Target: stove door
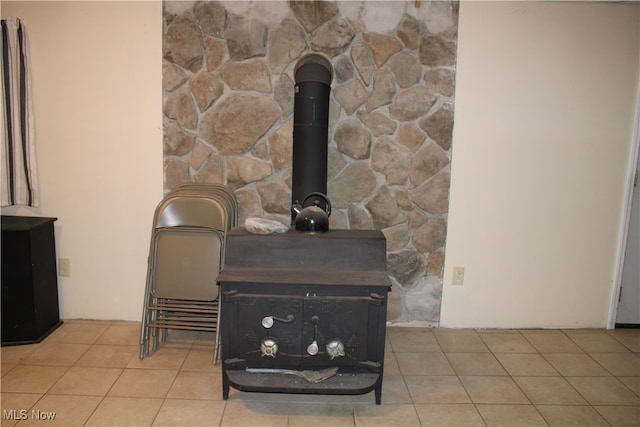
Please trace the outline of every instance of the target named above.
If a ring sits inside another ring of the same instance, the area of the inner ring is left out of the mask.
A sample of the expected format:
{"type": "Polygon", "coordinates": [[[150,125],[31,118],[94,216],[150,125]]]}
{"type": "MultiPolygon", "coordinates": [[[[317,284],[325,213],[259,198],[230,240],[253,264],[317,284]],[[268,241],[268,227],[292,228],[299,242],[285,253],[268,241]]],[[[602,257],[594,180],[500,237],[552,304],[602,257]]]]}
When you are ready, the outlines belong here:
{"type": "Polygon", "coordinates": [[[303,297],[303,304],[302,339],[303,347],[303,366],[308,367],[331,366],[340,366],[363,367],[375,370],[382,363],[384,355],[384,328],[386,320],[386,298],[377,294],[366,296],[333,296],[303,297]]]}

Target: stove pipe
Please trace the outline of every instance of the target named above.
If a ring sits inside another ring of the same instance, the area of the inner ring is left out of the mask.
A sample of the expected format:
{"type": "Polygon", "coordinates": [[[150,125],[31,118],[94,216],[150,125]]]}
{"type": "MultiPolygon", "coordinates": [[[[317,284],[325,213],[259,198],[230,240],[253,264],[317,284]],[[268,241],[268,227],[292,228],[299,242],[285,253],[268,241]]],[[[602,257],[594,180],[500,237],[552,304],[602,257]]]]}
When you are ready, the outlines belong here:
{"type": "MultiPolygon", "coordinates": [[[[296,64],[294,69],[295,87],[294,112],[293,146],[292,185],[292,206],[299,206],[304,207],[316,205],[324,210],[328,209],[326,202],[322,197],[310,197],[305,201],[306,197],[313,193],[327,194],[327,160],[328,138],[329,104],[330,87],[333,76],[333,68],[330,61],[320,54],[310,54],[301,58],[296,64]]],[[[295,220],[295,215],[292,211],[292,225],[295,220]]]]}

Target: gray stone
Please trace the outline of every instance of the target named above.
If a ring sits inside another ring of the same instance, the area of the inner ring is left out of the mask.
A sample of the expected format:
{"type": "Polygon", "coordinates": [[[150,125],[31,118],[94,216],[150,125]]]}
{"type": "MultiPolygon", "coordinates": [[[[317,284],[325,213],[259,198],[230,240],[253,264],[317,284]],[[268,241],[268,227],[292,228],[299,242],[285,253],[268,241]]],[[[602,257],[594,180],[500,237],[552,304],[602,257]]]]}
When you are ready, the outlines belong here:
{"type": "Polygon", "coordinates": [[[189,129],[196,129],[198,122],[198,115],[195,104],[191,96],[187,87],[182,87],[182,88],[168,94],[165,99],[163,109],[165,115],[170,119],[176,120],[180,126],[189,129]]]}
{"type": "Polygon", "coordinates": [[[256,184],[256,188],[260,197],[262,206],[265,212],[273,214],[286,214],[290,213],[291,199],[291,192],[290,188],[279,182],[271,181],[261,181],[256,184]]]}
{"type": "Polygon", "coordinates": [[[268,137],[269,145],[269,153],[270,159],[276,171],[292,166],[292,144],[293,120],[291,118],[285,122],[274,132],[268,137]]]}
{"type": "Polygon", "coordinates": [[[238,224],[244,224],[248,218],[262,215],[263,211],[261,206],[259,197],[254,189],[240,189],[235,192],[239,207],[238,212],[238,224]]]}
{"type": "Polygon", "coordinates": [[[406,247],[409,242],[409,234],[407,225],[404,223],[393,227],[387,228],[383,230],[387,243],[387,251],[392,252],[396,252],[401,250],[406,247]]]}
{"type": "Polygon", "coordinates": [[[200,183],[224,183],[224,176],[223,172],[224,168],[223,164],[224,164],[222,157],[217,155],[210,155],[207,161],[194,176],[194,181],[200,183]]]}
{"type": "Polygon", "coordinates": [[[455,42],[443,38],[442,36],[425,33],[421,38],[420,43],[420,62],[425,65],[431,67],[451,67],[455,66],[456,58],[456,46],[455,42]]]}
{"type": "Polygon", "coordinates": [[[426,28],[430,33],[435,34],[443,33],[449,31],[455,27],[457,23],[457,13],[451,1],[432,1],[429,6],[428,13],[425,20],[426,28]]]}
{"type": "Polygon", "coordinates": [[[451,148],[453,127],[454,123],[454,115],[453,106],[447,103],[442,105],[437,111],[428,117],[422,120],[418,123],[421,128],[435,141],[445,150],[449,150],[451,148]]]}
{"type": "Polygon", "coordinates": [[[347,163],[343,155],[339,152],[332,146],[328,146],[328,154],[327,177],[329,181],[334,178],[346,167],[347,163]]]}
{"type": "Polygon", "coordinates": [[[398,206],[391,192],[387,186],[381,186],[376,192],[373,198],[366,203],[366,207],[371,214],[375,229],[382,229],[396,225],[406,220],[406,216],[398,206]]]}
{"type": "Polygon", "coordinates": [[[361,201],[371,193],[376,188],[376,178],[366,162],[360,161],[351,164],[333,179],[328,181],[328,194],[334,207],[339,208],[346,208],[351,204],[361,201]]]}
{"type": "Polygon", "coordinates": [[[335,61],[334,67],[335,79],[336,83],[343,83],[350,80],[354,77],[355,71],[354,67],[350,59],[345,55],[340,55],[335,61]]]}
{"type": "Polygon", "coordinates": [[[337,145],[338,151],[356,160],[365,159],[369,157],[371,142],[371,136],[368,130],[364,127],[360,121],[353,119],[348,119],[339,123],[334,135],[334,139],[337,145]]]}
{"type": "Polygon", "coordinates": [[[352,60],[359,74],[362,81],[368,86],[370,83],[376,68],[374,61],[372,52],[369,46],[361,40],[357,40],[352,43],[350,53],[352,60]]]}
{"type": "Polygon", "coordinates": [[[449,196],[450,178],[449,173],[443,171],[434,176],[432,179],[426,182],[411,192],[413,202],[426,211],[435,214],[447,213],[448,208],[449,196]]]}
{"type": "Polygon", "coordinates": [[[270,175],[271,173],[271,166],[269,163],[259,160],[246,157],[227,157],[226,162],[226,178],[227,184],[232,188],[240,188],[250,183],[258,181],[270,175]]]}
{"type": "Polygon", "coordinates": [[[338,13],[338,7],[335,2],[319,1],[289,1],[289,6],[295,17],[303,26],[308,33],[312,32],[317,28],[331,19],[338,13]]]}
{"type": "Polygon", "coordinates": [[[167,61],[163,61],[163,87],[165,91],[170,92],[174,90],[183,84],[188,78],[187,76],[181,68],[167,61]]]}
{"type": "Polygon", "coordinates": [[[355,80],[355,79],[336,87],[333,91],[334,99],[337,100],[345,111],[347,115],[352,115],[360,106],[366,102],[368,94],[366,90],[359,80],[355,80]]]}
{"type": "Polygon", "coordinates": [[[367,111],[372,111],[381,106],[383,106],[391,103],[396,92],[393,76],[388,70],[379,70],[374,74],[373,81],[373,89],[371,95],[367,101],[365,106],[367,111]]]}
{"type": "Polygon", "coordinates": [[[185,13],[172,20],[167,29],[164,39],[164,58],[180,66],[193,72],[198,71],[202,64],[204,51],[202,45],[202,36],[194,18],[190,13],[185,13]]]}
{"type": "Polygon", "coordinates": [[[425,72],[424,80],[427,88],[432,91],[437,92],[447,97],[450,97],[454,95],[455,87],[455,71],[448,69],[432,69],[425,72]]]}
{"type": "Polygon", "coordinates": [[[288,231],[289,227],[276,220],[271,220],[266,218],[252,217],[246,219],[244,223],[244,227],[248,232],[253,234],[268,235],[278,233],[283,233],[288,231]]]}
{"type": "Polygon", "coordinates": [[[367,210],[364,209],[357,204],[351,204],[347,210],[347,214],[349,222],[350,229],[354,229],[367,230],[373,229],[373,222],[367,210]]]}
{"type": "Polygon", "coordinates": [[[424,275],[426,268],[426,260],[424,255],[412,250],[404,250],[397,253],[389,253],[387,257],[387,268],[389,276],[393,277],[402,287],[406,289],[411,288],[416,279],[424,275]]]}
{"type": "Polygon", "coordinates": [[[304,31],[297,22],[292,19],[286,19],[270,31],[269,40],[270,47],[268,57],[269,67],[274,74],[281,73],[295,59],[299,58],[301,54],[306,48],[306,44],[304,31]]]}
{"type": "Polygon", "coordinates": [[[239,15],[231,14],[228,19],[229,21],[225,34],[229,56],[232,61],[240,61],[259,56],[265,56],[267,49],[267,26],[263,21],[256,19],[248,19],[239,15]]]}
{"type": "Polygon", "coordinates": [[[411,156],[409,151],[397,145],[389,137],[382,137],[377,140],[372,151],[371,160],[371,167],[375,170],[384,174],[388,185],[402,185],[406,183],[408,176],[409,166],[411,163],[411,156]]]}
{"type": "Polygon", "coordinates": [[[189,84],[190,86],[191,92],[200,112],[204,112],[212,103],[222,95],[224,88],[223,84],[209,72],[202,72],[192,77],[189,84]]]}
{"type": "Polygon", "coordinates": [[[283,118],[289,117],[293,113],[294,103],[294,82],[286,74],[282,74],[275,80],[274,89],[274,100],[277,102],[281,109],[283,118]]]}
{"type": "Polygon", "coordinates": [[[190,152],[194,146],[196,136],[177,125],[175,122],[166,122],[164,126],[163,139],[163,150],[165,155],[170,156],[182,156],[190,152]]]}
{"type": "Polygon", "coordinates": [[[221,154],[242,154],[251,148],[261,136],[265,134],[277,120],[280,114],[278,105],[267,96],[241,94],[225,95],[214,104],[204,115],[199,129],[201,138],[216,147],[221,154]]]}
{"type": "Polygon", "coordinates": [[[242,62],[226,62],[222,67],[220,71],[221,78],[228,84],[231,89],[235,90],[254,91],[268,93],[271,91],[271,87],[268,67],[263,59],[256,59],[242,62]]]}
{"type": "Polygon", "coordinates": [[[213,150],[207,145],[199,141],[195,145],[192,151],[189,160],[190,167],[196,170],[200,169],[203,164],[207,161],[213,150]]]}
{"type": "Polygon", "coordinates": [[[363,33],[363,39],[371,49],[373,56],[374,62],[378,68],[383,66],[390,57],[401,50],[401,44],[393,37],[375,33],[363,33]]]}
{"type": "Polygon", "coordinates": [[[396,122],[388,118],[388,116],[380,112],[376,111],[370,113],[361,110],[357,112],[357,117],[371,132],[374,136],[389,135],[393,134],[397,126],[396,122]]]}
{"type": "Polygon", "coordinates": [[[419,46],[421,29],[420,24],[417,20],[407,15],[405,15],[399,24],[396,30],[396,35],[407,49],[415,49],[419,46]]]}
{"type": "Polygon", "coordinates": [[[403,123],[400,128],[397,138],[398,142],[412,151],[416,151],[422,144],[426,138],[426,136],[421,130],[417,128],[413,125],[408,123],[403,123]]]}
{"type": "Polygon", "coordinates": [[[426,115],[437,100],[437,95],[430,92],[423,86],[419,86],[410,89],[406,89],[398,93],[393,103],[389,107],[389,111],[391,118],[402,121],[413,121],[426,115]]]}
{"type": "Polygon", "coordinates": [[[333,210],[329,219],[330,221],[329,228],[332,230],[349,229],[347,215],[342,210],[338,209],[333,210]]]}
{"type": "MultiPolygon", "coordinates": [[[[393,74],[395,81],[399,87],[405,89],[410,87],[419,82],[421,77],[422,77],[423,67],[415,56],[407,52],[401,52],[392,57],[389,62],[389,68],[393,74]]],[[[427,86],[427,88],[432,89],[431,87],[427,86]]]]}
{"type": "Polygon", "coordinates": [[[189,163],[183,159],[173,158],[165,158],[164,163],[164,168],[165,186],[169,189],[176,189],[179,185],[190,182],[189,163]]]}
{"type": "Polygon", "coordinates": [[[223,62],[226,51],[225,42],[222,40],[212,37],[208,37],[206,40],[205,45],[206,67],[208,71],[213,71],[217,69],[223,62]]]}
{"type": "Polygon", "coordinates": [[[405,299],[410,321],[418,321],[429,322],[435,324],[439,323],[440,313],[441,291],[441,281],[436,277],[421,277],[412,289],[408,291],[405,299]]]}
{"type": "Polygon", "coordinates": [[[226,12],[225,7],[216,2],[197,2],[193,8],[195,17],[199,27],[205,35],[217,37],[223,37],[226,21],[226,12]]]}
{"type": "Polygon", "coordinates": [[[260,139],[262,140],[257,141],[250,151],[250,155],[258,159],[266,161],[270,161],[269,152],[268,142],[264,139],[260,139]]]}
{"type": "Polygon", "coordinates": [[[412,160],[410,168],[410,176],[412,187],[415,187],[425,182],[445,167],[449,165],[449,159],[439,146],[433,143],[430,143],[416,153],[412,160]]]}
{"type": "Polygon", "coordinates": [[[388,292],[387,311],[387,321],[392,322],[400,322],[404,320],[404,303],[403,305],[404,297],[404,293],[401,287],[397,286],[392,286],[392,292],[388,292]]]}
{"type": "Polygon", "coordinates": [[[310,40],[312,46],[314,50],[325,53],[330,56],[336,56],[346,51],[355,35],[355,33],[346,19],[337,17],[317,28],[312,34],[310,40]]]}
{"type": "Polygon", "coordinates": [[[435,251],[444,246],[446,239],[446,221],[441,217],[435,216],[428,219],[426,223],[416,229],[412,236],[413,245],[422,253],[429,253],[435,251]]]}

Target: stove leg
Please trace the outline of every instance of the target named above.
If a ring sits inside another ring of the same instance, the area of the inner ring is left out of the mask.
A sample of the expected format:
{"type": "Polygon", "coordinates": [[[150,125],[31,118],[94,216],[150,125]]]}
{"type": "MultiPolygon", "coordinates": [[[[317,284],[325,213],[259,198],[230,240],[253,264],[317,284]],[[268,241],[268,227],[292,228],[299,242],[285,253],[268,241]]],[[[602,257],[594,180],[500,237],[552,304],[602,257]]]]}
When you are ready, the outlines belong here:
{"type": "Polygon", "coordinates": [[[230,387],[229,381],[225,372],[223,372],[222,377],[222,396],[223,400],[228,400],[229,397],[230,387]]]}
{"type": "Polygon", "coordinates": [[[374,391],[375,395],[375,401],[376,405],[381,405],[382,383],[381,385],[381,381],[376,387],[374,391]]]}

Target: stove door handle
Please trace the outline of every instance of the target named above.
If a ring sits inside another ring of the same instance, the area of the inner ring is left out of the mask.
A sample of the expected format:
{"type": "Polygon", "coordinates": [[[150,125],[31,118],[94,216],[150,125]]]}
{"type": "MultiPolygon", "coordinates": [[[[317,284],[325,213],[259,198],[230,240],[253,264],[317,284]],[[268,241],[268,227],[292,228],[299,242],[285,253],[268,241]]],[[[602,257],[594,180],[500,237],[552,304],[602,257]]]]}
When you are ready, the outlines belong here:
{"type": "Polygon", "coordinates": [[[269,329],[273,327],[275,321],[278,321],[284,323],[292,323],[295,319],[296,318],[292,315],[290,314],[284,319],[273,316],[267,316],[263,318],[261,322],[262,326],[266,329],[269,329]]]}

